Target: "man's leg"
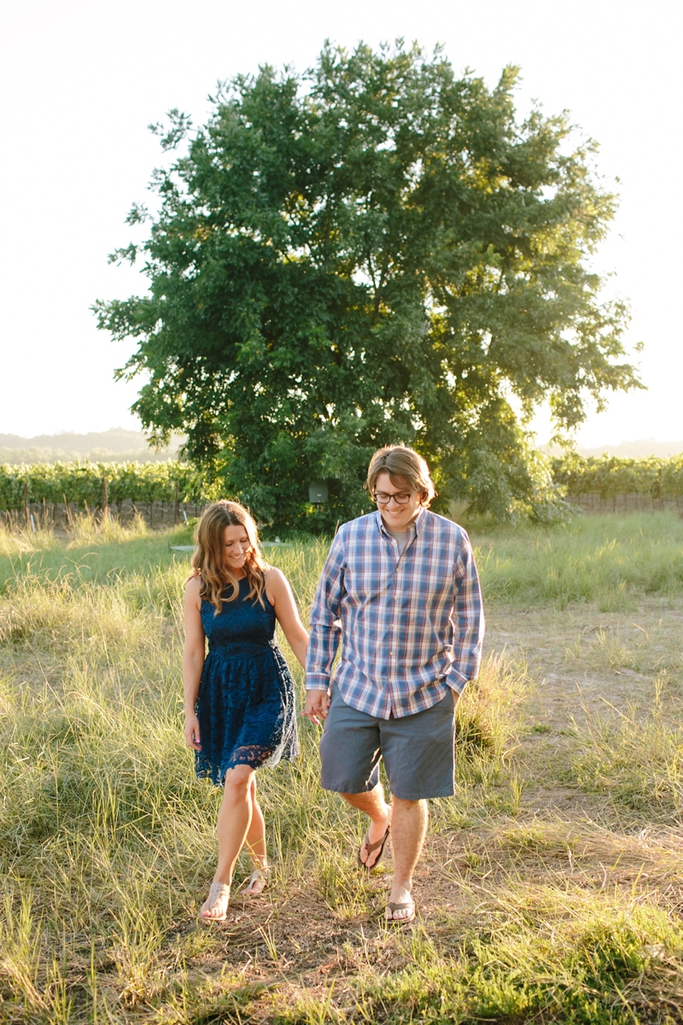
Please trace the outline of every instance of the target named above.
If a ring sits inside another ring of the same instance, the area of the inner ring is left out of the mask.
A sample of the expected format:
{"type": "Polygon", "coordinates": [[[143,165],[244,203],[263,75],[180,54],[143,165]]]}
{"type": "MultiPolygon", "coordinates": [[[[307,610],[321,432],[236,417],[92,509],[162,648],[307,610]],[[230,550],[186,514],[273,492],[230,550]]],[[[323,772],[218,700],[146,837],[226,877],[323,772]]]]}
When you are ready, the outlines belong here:
{"type": "Polygon", "coordinates": [[[385,835],[391,819],[391,808],[386,802],[383,788],[379,780],[380,738],[377,719],[346,704],[340,696],[337,688],[333,684],[330,704],[320,745],[320,753],[322,765],[321,782],[323,788],[339,793],[351,806],[367,814],[370,819],[370,826],[359,853],[360,860],[369,870],[373,867],[380,852],[379,848],[369,853],[366,846],[380,842],[385,835]]]}
{"type": "Polygon", "coordinates": [[[391,920],[400,921],[413,918],[414,914],[412,895],[413,873],[420,857],[428,825],[428,811],[427,798],[453,795],[454,751],[454,697],[450,689],[440,701],[426,709],[408,716],[390,719],[381,723],[381,746],[390,783],[393,813],[392,824],[392,844],[394,856],[394,875],[389,904],[408,907],[387,907],[387,917],[391,920]]]}
{"type": "Polygon", "coordinates": [[[397,908],[390,916],[396,921],[413,916],[412,895],[413,874],[421,853],[428,825],[428,805],[426,800],[405,801],[392,795],[392,844],[394,859],[394,874],[390,898],[392,904],[409,904],[408,908],[397,908]]]}
{"type": "MultiPolygon", "coordinates": [[[[389,825],[392,820],[392,808],[386,803],[383,786],[379,782],[372,790],[359,793],[344,793],[340,795],[353,807],[368,815],[371,819],[366,838],[367,843],[372,844],[380,842],[384,836],[389,825]]],[[[373,867],[379,854],[379,850],[368,853],[364,843],[361,848],[360,859],[369,870],[373,867]]]]}

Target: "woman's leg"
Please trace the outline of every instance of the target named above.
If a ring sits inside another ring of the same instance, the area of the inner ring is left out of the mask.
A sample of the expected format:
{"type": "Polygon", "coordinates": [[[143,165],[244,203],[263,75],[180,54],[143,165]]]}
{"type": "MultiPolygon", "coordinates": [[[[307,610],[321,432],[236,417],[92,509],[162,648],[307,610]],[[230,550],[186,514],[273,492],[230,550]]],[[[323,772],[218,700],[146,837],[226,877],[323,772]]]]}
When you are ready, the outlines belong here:
{"type": "Polygon", "coordinates": [[[251,784],[256,770],[246,765],[238,765],[226,772],[223,798],[219,813],[217,827],[218,849],[218,864],[213,881],[230,884],[236,862],[251,826],[253,812],[251,784]]]}
{"type": "Polygon", "coordinates": [[[250,896],[259,896],[265,888],[267,883],[267,875],[269,867],[267,853],[264,817],[256,796],[256,775],[253,776],[251,784],[252,816],[251,825],[246,840],[254,871],[246,888],[246,893],[250,896]]]}
{"type": "Polygon", "coordinates": [[[224,919],[229,893],[228,888],[231,883],[235,865],[251,826],[253,810],[251,785],[255,770],[246,765],[237,765],[225,774],[224,792],[217,823],[218,854],[218,862],[213,882],[224,886],[220,896],[211,903],[207,900],[202,908],[202,917],[224,919]]]}
{"type": "Polygon", "coordinates": [[[268,866],[264,817],[257,799],[256,786],[256,774],[251,779],[251,797],[252,813],[251,824],[246,838],[246,842],[254,869],[266,870],[268,866]]]}

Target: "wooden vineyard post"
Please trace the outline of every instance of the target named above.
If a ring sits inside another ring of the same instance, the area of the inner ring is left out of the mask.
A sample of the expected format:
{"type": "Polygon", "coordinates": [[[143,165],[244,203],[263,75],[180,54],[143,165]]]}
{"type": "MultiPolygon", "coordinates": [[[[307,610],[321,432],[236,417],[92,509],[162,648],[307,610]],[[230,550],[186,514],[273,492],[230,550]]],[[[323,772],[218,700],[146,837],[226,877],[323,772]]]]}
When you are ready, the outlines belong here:
{"type": "Polygon", "coordinates": [[[108,518],[109,514],[108,491],[108,484],[106,475],[103,474],[102,481],[102,521],[105,522],[108,518]]]}
{"type": "Polygon", "coordinates": [[[24,514],[27,527],[30,526],[29,494],[28,482],[25,482],[23,488],[24,514]]]}
{"type": "Polygon", "coordinates": [[[174,526],[177,526],[179,519],[179,485],[177,481],[175,483],[174,510],[174,526]]]}

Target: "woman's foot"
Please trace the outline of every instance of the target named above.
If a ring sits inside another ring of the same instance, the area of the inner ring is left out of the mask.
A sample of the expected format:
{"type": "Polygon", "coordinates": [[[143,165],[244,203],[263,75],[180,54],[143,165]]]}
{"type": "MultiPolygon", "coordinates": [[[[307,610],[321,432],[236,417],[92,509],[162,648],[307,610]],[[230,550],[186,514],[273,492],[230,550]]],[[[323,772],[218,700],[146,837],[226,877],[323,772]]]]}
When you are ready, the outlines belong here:
{"type": "Polygon", "coordinates": [[[209,894],[200,911],[200,918],[204,921],[210,922],[213,921],[222,922],[226,920],[230,894],[230,885],[219,882],[213,882],[210,887],[209,894]]]}
{"type": "Polygon", "coordinates": [[[255,868],[248,882],[245,887],[245,895],[251,897],[260,896],[266,888],[268,884],[268,879],[270,872],[269,866],[261,866],[255,868]]]}

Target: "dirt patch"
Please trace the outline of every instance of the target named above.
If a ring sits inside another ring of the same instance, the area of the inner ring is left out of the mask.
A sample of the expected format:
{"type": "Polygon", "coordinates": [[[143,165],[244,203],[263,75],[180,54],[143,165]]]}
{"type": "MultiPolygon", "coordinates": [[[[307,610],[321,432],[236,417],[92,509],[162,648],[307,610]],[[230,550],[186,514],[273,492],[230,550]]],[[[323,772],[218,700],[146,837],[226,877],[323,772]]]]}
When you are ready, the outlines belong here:
{"type": "Polygon", "coordinates": [[[601,712],[617,714],[632,705],[642,709],[651,704],[657,687],[676,702],[683,694],[683,603],[653,599],[642,603],[634,613],[600,612],[589,606],[576,606],[561,610],[546,608],[521,610],[496,607],[489,611],[487,645],[489,650],[503,651],[526,662],[531,682],[525,709],[530,725],[545,725],[558,731],[571,726],[572,719],[586,712],[601,712]]]}

